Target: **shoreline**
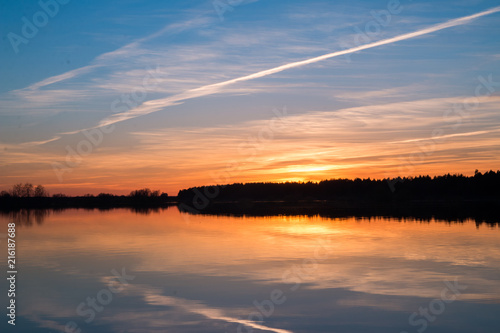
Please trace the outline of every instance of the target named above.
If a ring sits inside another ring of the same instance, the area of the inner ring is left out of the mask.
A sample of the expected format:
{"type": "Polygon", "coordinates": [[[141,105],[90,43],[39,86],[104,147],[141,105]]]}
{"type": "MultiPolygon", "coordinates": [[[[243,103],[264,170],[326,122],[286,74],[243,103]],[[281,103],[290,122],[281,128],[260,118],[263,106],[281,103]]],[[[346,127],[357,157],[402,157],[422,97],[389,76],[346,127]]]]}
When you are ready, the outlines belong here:
{"type": "Polygon", "coordinates": [[[124,209],[131,209],[140,213],[147,213],[174,206],[178,208],[180,212],[192,215],[212,215],[242,217],[308,216],[318,216],[326,218],[339,218],[356,217],[360,218],[389,217],[400,219],[415,219],[424,221],[439,220],[450,222],[462,222],[470,219],[479,224],[500,225],[500,212],[497,208],[500,202],[497,198],[493,198],[478,200],[426,200],[390,201],[386,202],[361,200],[336,200],[258,201],[246,200],[224,201],[212,201],[202,209],[196,209],[185,202],[178,202],[175,197],[157,199],[139,200],[128,197],[116,197],[112,200],[99,198],[77,197],[67,197],[63,198],[15,198],[18,204],[6,206],[6,200],[0,200],[0,214],[14,214],[25,211],[52,211],[71,209],[97,209],[101,210],[124,209]]]}

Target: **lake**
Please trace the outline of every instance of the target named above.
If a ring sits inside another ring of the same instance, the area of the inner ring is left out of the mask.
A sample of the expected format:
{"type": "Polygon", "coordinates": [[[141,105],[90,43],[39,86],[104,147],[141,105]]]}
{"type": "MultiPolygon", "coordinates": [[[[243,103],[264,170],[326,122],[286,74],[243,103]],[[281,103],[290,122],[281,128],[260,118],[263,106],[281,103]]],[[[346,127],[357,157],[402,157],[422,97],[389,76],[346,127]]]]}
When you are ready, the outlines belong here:
{"type": "MultiPolygon", "coordinates": [[[[135,211],[129,209],[40,211],[1,216],[2,268],[7,267],[6,235],[8,222],[16,221],[16,261],[18,271],[16,285],[16,327],[6,324],[8,318],[3,314],[2,326],[13,332],[272,332],[282,333],[347,332],[498,332],[500,327],[500,229],[497,224],[477,224],[473,221],[451,222],[380,217],[366,218],[328,218],[317,216],[238,217],[181,213],[174,205],[166,209],[135,211]]],[[[9,287],[3,278],[1,294],[5,295],[9,287]]]]}

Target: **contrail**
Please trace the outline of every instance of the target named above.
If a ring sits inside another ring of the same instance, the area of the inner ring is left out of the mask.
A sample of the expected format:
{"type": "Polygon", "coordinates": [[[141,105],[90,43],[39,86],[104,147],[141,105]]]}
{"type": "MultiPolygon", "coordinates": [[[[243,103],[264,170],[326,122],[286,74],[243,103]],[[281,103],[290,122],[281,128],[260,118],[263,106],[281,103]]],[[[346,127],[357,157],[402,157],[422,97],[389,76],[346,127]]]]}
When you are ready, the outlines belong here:
{"type": "Polygon", "coordinates": [[[88,73],[97,68],[103,67],[107,65],[106,61],[110,61],[116,56],[122,56],[142,43],[158,37],[167,33],[174,33],[178,31],[182,31],[196,25],[202,25],[207,23],[208,19],[196,18],[182,23],[176,23],[164,26],[163,28],[156,32],[136,40],[117,49],[100,55],[93,60],[94,64],[71,70],[62,74],[56,75],[40,81],[22,89],[16,90],[17,93],[29,90],[37,90],[43,87],[66,80],[88,73]]]}
{"type": "Polygon", "coordinates": [[[331,53],[300,61],[294,62],[233,79],[214,84],[207,85],[165,98],[148,101],[133,109],[124,113],[116,114],[102,120],[97,127],[109,125],[158,111],[168,106],[176,105],[185,100],[217,93],[223,87],[234,84],[239,82],[251,80],[267,76],[293,68],[304,66],[332,58],[353,53],[364,50],[405,40],[425,35],[448,28],[466,24],[477,18],[495,13],[500,11],[500,5],[493,8],[471,15],[455,19],[423,29],[413,32],[404,34],[390,38],[331,53]]]}
{"type": "MultiPolygon", "coordinates": [[[[211,308],[197,301],[187,300],[175,297],[158,295],[149,293],[147,293],[144,298],[149,304],[157,306],[162,305],[160,306],[178,307],[188,312],[198,314],[212,320],[218,320],[250,327],[260,330],[278,333],[294,333],[288,330],[269,327],[254,321],[235,318],[224,315],[221,310],[215,308],[211,308]]],[[[253,331],[248,329],[245,331],[253,331]]]]}
{"type": "Polygon", "coordinates": [[[486,134],[498,132],[500,132],[500,129],[497,128],[497,129],[468,132],[456,133],[438,136],[434,136],[431,138],[421,138],[411,139],[399,141],[389,142],[390,143],[407,143],[425,141],[430,141],[449,138],[456,137],[468,136],[472,136],[486,134]]]}

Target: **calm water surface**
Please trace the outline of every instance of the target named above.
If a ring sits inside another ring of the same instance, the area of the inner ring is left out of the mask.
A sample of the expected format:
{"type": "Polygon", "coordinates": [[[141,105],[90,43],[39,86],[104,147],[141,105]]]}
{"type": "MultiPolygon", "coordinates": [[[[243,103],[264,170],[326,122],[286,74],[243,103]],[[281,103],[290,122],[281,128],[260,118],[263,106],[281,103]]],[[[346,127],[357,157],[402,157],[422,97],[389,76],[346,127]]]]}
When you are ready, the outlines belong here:
{"type": "MultiPolygon", "coordinates": [[[[191,332],[274,332],[280,333],[319,332],[500,332],[500,228],[470,222],[458,223],[403,221],[387,218],[357,219],[331,219],[304,216],[252,217],[195,216],[179,213],[176,206],[148,214],[141,214],[124,209],[107,211],[66,210],[19,220],[17,224],[17,326],[7,328],[4,309],[2,327],[13,332],[191,332]]],[[[15,218],[3,216],[1,233],[5,236],[7,224],[15,218]]],[[[4,306],[8,287],[4,280],[1,285],[4,306]]],[[[6,251],[2,251],[2,268],[6,267],[6,251]]],[[[6,250],[4,237],[1,247],[6,250]]]]}

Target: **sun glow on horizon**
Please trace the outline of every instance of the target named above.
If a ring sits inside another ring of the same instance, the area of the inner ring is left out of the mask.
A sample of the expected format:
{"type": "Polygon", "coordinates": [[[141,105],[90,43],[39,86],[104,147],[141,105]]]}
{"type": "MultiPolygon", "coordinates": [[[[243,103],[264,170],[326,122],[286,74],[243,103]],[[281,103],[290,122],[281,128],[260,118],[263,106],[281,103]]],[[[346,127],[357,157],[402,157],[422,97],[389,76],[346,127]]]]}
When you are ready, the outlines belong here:
{"type": "MultiPolygon", "coordinates": [[[[280,15],[273,21],[261,16],[267,10],[247,12],[248,16],[218,26],[205,14],[188,19],[174,14],[166,26],[165,20],[154,21],[149,14],[144,16],[152,26],[158,25],[158,32],[130,31],[135,39],[103,53],[98,35],[110,26],[96,26],[94,33],[80,34],[93,55],[80,63],[67,61],[68,68],[53,65],[53,54],[73,47],[74,41],[61,34],[65,29],[52,29],[52,39],[29,44],[38,58],[32,63],[46,66],[43,74],[3,52],[7,75],[0,98],[0,190],[6,190],[18,183],[42,184],[52,193],[75,195],[107,193],[122,194],[145,187],[175,195],[179,190],[195,186],[256,182],[314,182],[335,178],[367,178],[378,179],[451,173],[473,174],[474,170],[497,170],[500,165],[499,121],[500,97],[498,93],[500,44],[496,43],[500,7],[475,4],[432,13],[433,23],[426,12],[410,19],[403,13],[370,41],[358,46],[352,44],[352,29],[364,16],[340,2],[322,1],[309,4],[279,1],[270,4],[280,15]],[[482,46],[473,56],[463,46],[468,42],[482,46]],[[96,129],[96,124],[114,123],[113,127],[96,129]],[[58,41],[56,49],[40,47],[54,42],[58,41]],[[462,39],[464,43],[455,43],[451,36],[462,39]],[[349,45],[338,50],[331,45],[344,45],[349,45]],[[308,15],[283,15],[304,12],[308,15]],[[351,55],[347,63],[343,55],[351,55]],[[467,25],[467,29],[452,28],[467,25]]],[[[374,10],[373,2],[359,3],[368,13],[374,10]]],[[[127,6],[121,6],[124,17],[129,17],[127,6]]],[[[96,12],[83,12],[92,21],[96,12]]],[[[156,9],[166,10],[159,1],[156,9]]],[[[116,43],[123,41],[123,35],[118,35],[116,43]]],[[[258,1],[253,3],[256,8],[263,5],[258,1]]]]}

